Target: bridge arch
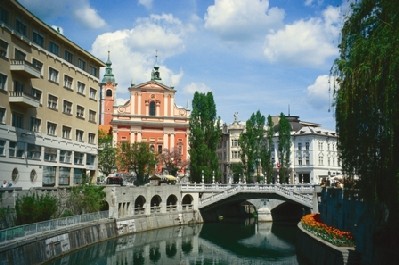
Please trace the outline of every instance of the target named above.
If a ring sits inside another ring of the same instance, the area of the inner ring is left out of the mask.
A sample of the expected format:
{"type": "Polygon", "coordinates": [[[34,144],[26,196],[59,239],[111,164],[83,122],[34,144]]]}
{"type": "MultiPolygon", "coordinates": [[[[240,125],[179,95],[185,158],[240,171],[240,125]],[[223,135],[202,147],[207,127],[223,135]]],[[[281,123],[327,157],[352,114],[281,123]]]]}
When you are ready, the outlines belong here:
{"type": "Polygon", "coordinates": [[[134,206],[135,214],[144,214],[146,205],[146,200],[144,196],[140,195],[135,199],[134,206]]]}
{"type": "Polygon", "coordinates": [[[151,208],[151,213],[161,212],[160,211],[162,199],[159,195],[154,195],[151,199],[151,204],[150,202],[151,208]]]}
{"type": "Polygon", "coordinates": [[[187,194],[183,196],[182,201],[182,206],[183,210],[192,209],[193,205],[194,198],[189,194],[187,194]]]}
{"type": "Polygon", "coordinates": [[[177,210],[177,206],[178,198],[177,199],[176,195],[172,194],[170,195],[169,195],[166,201],[166,210],[169,211],[175,211],[177,210]]]}

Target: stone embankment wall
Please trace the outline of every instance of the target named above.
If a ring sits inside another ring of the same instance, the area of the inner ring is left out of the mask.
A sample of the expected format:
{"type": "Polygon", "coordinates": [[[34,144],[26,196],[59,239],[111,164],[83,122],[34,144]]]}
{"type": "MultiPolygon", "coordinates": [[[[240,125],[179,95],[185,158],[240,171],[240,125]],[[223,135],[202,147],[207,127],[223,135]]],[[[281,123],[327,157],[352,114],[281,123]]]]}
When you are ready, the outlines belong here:
{"type": "Polygon", "coordinates": [[[337,247],[328,242],[322,240],[314,236],[310,233],[303,229],[300,222],[298,225],[299,230],[296,239],[296,246],[297,254],[306,260],[309,264],[314,265],[351,265],[360,264],[360,260],[358,254],[353,247],[337,247]]]}
{"type": "Polygon", "coordinates": [[[107,219],[96,222],[67,227],[59,230],[34,235],[15,241],[10,242],[5,246],[0,246],[0,263],[3,265],[15,265],[40,264],[78,249],[80,249],[92,244],[131,233],[141,232],[166,227],[180,225],[185,225],[191,223],[201,222],[202,218],[197,211],[192,210],[190,211],[169,213],[167,214],[159,214],[148,216],[139,216],[122,219],[107,219]]]}

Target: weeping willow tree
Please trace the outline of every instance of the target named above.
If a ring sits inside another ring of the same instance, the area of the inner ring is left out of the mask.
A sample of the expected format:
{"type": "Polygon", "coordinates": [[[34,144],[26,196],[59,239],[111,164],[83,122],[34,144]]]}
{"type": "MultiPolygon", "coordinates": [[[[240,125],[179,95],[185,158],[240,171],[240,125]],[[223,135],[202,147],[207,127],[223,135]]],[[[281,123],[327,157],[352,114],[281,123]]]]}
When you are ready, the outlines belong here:
{"type": "Polygon", "coordinates": [[[343,171],[350,177],[357,175],[360,179],[357,187],[362,198],[373,205],[383,205],[389,214],[380,217],[386,220],[384,244],[392,243],[398,246],[398,241],[393,237],[398,237],[399,225],[399,115],[399,8],[397,1],[387,0],[364,0],[355,2],[352,7],[352,12],[345,22],[342,31],[342,38],[340,46],[340,57],[336,60],[331,73],[336,76],[339,85],[336,92],[335,97],[337,131],[339,135],[339,146],[342,153],[342,159],[343,171]]]}

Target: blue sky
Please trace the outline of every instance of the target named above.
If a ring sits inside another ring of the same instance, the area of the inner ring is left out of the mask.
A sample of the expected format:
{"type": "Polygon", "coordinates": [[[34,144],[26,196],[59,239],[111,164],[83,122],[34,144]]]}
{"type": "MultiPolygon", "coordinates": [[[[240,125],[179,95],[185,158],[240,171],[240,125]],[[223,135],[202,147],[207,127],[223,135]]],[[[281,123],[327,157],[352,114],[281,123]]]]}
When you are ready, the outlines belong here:
{"type": "Polygon", "coordinates": [[[65,36],[105,62],[110,49],[113,70],[118,84],[117,97],[121,102],[129,98],[128,89],[131,83],[137,84],[148,81],[155,62],[155,50],[158,56],[157,62],[164,85],[174,86],[177,91],[175,101],[178,106],[190,106],[195,91],[205,92],[212,91],[218,114],[224,122],[231,123],[234,119],[234,113],[238,112],[238,120],[245,121],[259,109],[263,115],[277,115],[281,113],[301,116],[301,120],[318,123],[328,129],[335,129],[334,109],[328,112],[333,97],[329,93],[329,70],[338,54],[338,47],[343,19],[344,10],[348,10],[347,1],[329,0],[56,0],[19,0],[22,4],[47,24],[58,26],[65,36]]]}

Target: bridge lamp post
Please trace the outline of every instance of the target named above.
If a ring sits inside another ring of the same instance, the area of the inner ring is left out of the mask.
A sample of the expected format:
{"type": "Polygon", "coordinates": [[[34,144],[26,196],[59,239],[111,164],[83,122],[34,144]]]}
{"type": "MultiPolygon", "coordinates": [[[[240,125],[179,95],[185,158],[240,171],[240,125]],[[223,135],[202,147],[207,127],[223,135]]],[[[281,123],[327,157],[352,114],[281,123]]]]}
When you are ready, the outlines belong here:
{"type": "Polygon", "coordinates": [[[204,170],[202,170],[202,182],[204,185],[204,170]]]}

